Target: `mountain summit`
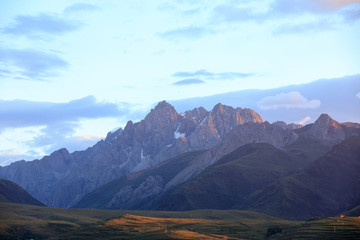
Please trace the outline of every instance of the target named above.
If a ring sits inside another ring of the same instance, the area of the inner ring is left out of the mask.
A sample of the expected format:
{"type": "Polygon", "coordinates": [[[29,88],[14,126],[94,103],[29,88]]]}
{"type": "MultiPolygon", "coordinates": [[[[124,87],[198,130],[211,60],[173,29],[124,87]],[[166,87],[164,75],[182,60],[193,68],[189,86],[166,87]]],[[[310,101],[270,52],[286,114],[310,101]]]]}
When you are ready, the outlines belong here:
{"type": "Polygon", "coordinates": [[[359,131],[357,128],[356,124],[354,124],[349,127],[347,125],[349,124],[341,124],[333,119],[327,114],[321,114],[320,116],[314,123],[307,126],[301,130],[305,136],[306,136],[323,141],[324,144],[331,146],[340,142],[346,138],[346,137],[354,134],[357,135],[359,131]]]}

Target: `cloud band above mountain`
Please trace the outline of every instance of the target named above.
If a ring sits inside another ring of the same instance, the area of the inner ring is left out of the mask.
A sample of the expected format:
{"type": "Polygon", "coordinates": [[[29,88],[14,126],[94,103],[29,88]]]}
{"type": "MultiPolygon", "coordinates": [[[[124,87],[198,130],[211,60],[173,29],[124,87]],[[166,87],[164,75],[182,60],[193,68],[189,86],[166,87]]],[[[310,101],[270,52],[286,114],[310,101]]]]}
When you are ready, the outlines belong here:
{"type": "Polygon", "coordinates": [[[281,93],[277,95],[273,96],[269,96],[264,98],[258,102],[258,106],[262,109],[268,110],[269,109],[275,109],[284,107],[285,108],[308,108],[312,109],[317,108],[319,107],[321,103],[320,100],[309,100],[307,99],[298,92],[296,91],[290,91],[292,92],[285,93],[281,93]]]}
{"type": "Polygon", "coordinates": [[[4,100],[0,100],[0,130],[8,127],[13,128],[19,127],[38,126],[49,125],[56,124],[60,122],[76,122],[82,119],[91,119],[103,117],[110,117],[119,116],[122,112],[115,103],[97,102],[94,96],[89,96],[83,98],[71,101],[67,103],[33,102],[35,101],[17,100],[8,101],[4,100]]]}
{"type": "Polygon", "coordinates": [[[196,84],[205,83],[206,81],[215,80],[234,80],[243,78],[247,78],[255,75],[255,73],[230,72],[222,72],[218,73],[210,72],[205,69],[201,69],[193,72],[177,72],[173,74],[172,73],[172,77],[179,78],[185,78],[178,81],[173,84],[174,85],[183,85],[196,84]]]}

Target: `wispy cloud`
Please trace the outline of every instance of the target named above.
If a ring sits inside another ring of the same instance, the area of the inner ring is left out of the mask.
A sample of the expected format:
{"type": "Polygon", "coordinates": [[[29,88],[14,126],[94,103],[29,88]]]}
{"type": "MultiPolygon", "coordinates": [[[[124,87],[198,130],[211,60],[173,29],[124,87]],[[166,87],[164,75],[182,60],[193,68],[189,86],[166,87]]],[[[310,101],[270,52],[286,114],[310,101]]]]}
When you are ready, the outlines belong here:
{"type": "Polygon", "coordinates": [[[212,18],[214,23],[222,23],[220,22],[232,23],[250,21],[261,21],[265,19],[266,18],[266,14],[260,13],[256,13],[249,7],[244,6],[240,7],[234,4],[220,4],[213,9],[213,14],[212,18]]]}
{"type": "Polygon", "coordinates": [[[258,9],[251,4],[245,2],[241,4],[235,3],[220,4],[213,9],[212,16],[212,25],[224,23],[241,24],[245,22],[262,22],[276,21],[274,33],[303,33],[307,32],[311,33],[315,32],[332,30],[336,29],[339,25],[356,21],[360,19],[360,0],[347,0],[343,1],[333,0],[296,0],[292,1],[284,0],[277,0],[273,1],[264,1],[262,8],[258,9]],[[308,22],[298,22],[303,17],[310,16],[315,14],[317,17],[315,21],[314,18],[307,18],[308,22]],[[292,21],[288,21],[290,18],[292,21]]]}
{"type": "Polygon", "coordinates": [[[186,79],[175,82],[173,85],[184,85],[199,84],[206,83],[202,80],[194,78],[189,78],[191,79],[186,79]]]}
{"type": "Polygon", "coordinates": [[[360,92],[356,94],[356,97],[360,99],[360,92]]]}
{"type": "MultiPolygon", "coordinates": [[[[317,15],[318,19],[314,22],[305,23],[301,25],[294,23],[294,30],[299,29],[302,33],[305,28],[314,29],[307,32],[314,32],[314,30],[326,30],[333,30],[341,24],[354,22],[360,19],[360,0],[345,0],[341,1],[335,0],[296,0],[292,1],[282,0],[277,0],[270,6],[268,14],[268,18],[272,19],[278,17],[292,18],[307,15],[317,15]]],[[[288,31],[291,32],[296,32],[294,31],[288,31]]]]}
{"type": "Polygon", "coordinates": [[[334,22],[326,20],[320,20],[322,21],[304,23],[298,24],[284,24],[280,26],[273,31],[273,33],[278,34],[289,34],[297,33],[295,34],[302,33],[313,33],[327,31],[334,30],[336,29],[336,25],[334,22]]]}
{"type": "Polygon", "coordinates": [[[69,32],[76,31],[84,25],[79,22],[60,17],[61,16],[46,14],[48,13],[41,13],[35,16],[21,15],[16,17],[14,22],[11,26],[3,28],[2,31],[3,33],[12,35],[17,36],[22,36],[30,38],[43,38],[44,35],[60,35],[69,32]]]}
{"type": "Polygon", "coordinates": [[[307,99],[298,92],[294,91],[286,93],[281,93],[277,95],[273,96],[269,96],[264,98],[258,102],[258,106],[262,109],[269,110],[267,109],[289,108],[308,108],[312,109],[317,108],[320,106],[321,102],[318,100],[309,100],[307,99]]]}
{"type": "MultiPolygon", "coordinates": [[[[61,123],[68,123],[64,125],[77,122],[81,119],[94,119],[98,118],[119,116],[129,109],[119,109],[117,105],[113,103],[99,102],[92,95],[87,97],[64,103],[40,102],[21,100],[0,100],[0,129],[11,128],[34,126],[56,126],[61,123]]],[[[65,127],[60,131],[67,133],[73,129],[73,125],[69,127],[65,127]]]]}
{"type": "Polygon", "coordinates": [[[352,23],[359,20],[360,18],[360,4],[357,4],[357,6],[353,6],[352,8],[347,8],[342,10],[341,13],[345,22],[350,23],[352,23]]]}
{"type": "Polygon", "coordinates": [[[197,39],[205,36],[208,35],[216,33],[217,32],[213,29],[208,28],[204,26],[187,26],[189,27],[185,27],[172,30],[160,33],[157,35],[163,38],[169,40],[174,40],[193,39],[197,39]]]}
{"type": "Polygon", "coordinates": [[[40,132],[40,134],[35,136],[32,140],[27,142],[27,145],[33,148],[42,148],[47,152],[52,152],[58,149],[63,148],[67,148],[71,152],[77,150],[81,150],[93,145],[101,139],[106,136],[74,136],[75,130],[79,125],[78,123],[74,122],[69,122],[65,124],[61,123],[52,124],[44,128],[40,132]],[[56,141],[53,140],[56,139],[56,141]]]}
{"type": "Polygon", "coordinates": [[[271,8],[273,12],[285,14],[313,13],[321,14],[334,12],[338,10],[351,4],[355,4],[360,2],[359,0],[341,0],[343,1],[335,0],[295,0],[291,1],[283,0],[277,0],[273,2],[271,8]]]}
{"type": "Polygon", "coordinates": [[[187,16],[189,16],[199,14],[199,13],[201,10],[201,8],[199,7],[197,8],[195,8],[183,11],[182,14],[182,15],[187,16]]]}
{"type": "Polygon", "coordinates": [[[211,73],[204,69],[199,70],[194,72],[177,72],[172,75],[174,77],[194,77],[198,76],[196,77],[203,76],[213,76],[213,73],[211,73]]]}
{"type": "MultiPolygon", "coordinates": [[[[274,29],[274,33],[290,34],[299,33],[312,33],[316,32],[334,30],[340,25],[357,21],[360,19],[360,0],[346,0],[342,1],[334,0],[296,0],[292,1],[284,0],[264,0],[259,2],[249,1],[243,1],[239,2],[235,1],[221,2],[216,5],[209,4],[201,10],[201,14],[207,17],[206,22],[174,29],[156,34],[161,38],[172,41],[187,40],[193,40],[198,39],[232,29],[236,25],[250,22],[258,24],[272,23],[270,29],[274,29]],[[306,19],[308,22],[300,21],[306,19]]],[[[183,15],[197,14],[201,8],[191,8],[186,11],[183,11],[183,15]]],[[[170,4],[165,4],[159,9],[169,11],[167,10],[182,9],[170,4]]]]}
{"type": "Polygon", "coordinates": [[[176,85],[183,85],[187,84],[204,83],[205,81],[212,80],[232,80],[250,77],[255,75],[254,73],[250,73],[230,72],[224,72],[216,73],[210,72],[204,69],[203,69],[192,72],[177,72],[172,75],[172,77],[181,78],[187,78],[181,80],[174,83],[176,85]]]}
{"type": "Polygon", "coordinates": [[[0,67],[1,71],[0,76],[10,78],[14,78],[19,77],[23,79],[34,80],[45,80],[47,77],[56,76],[58,71],[67,68],[69,64],[64,60],[60,57],[54,54],[50,53],[43,52],[31,49],[0,49],[0,67]]]}
{"type": "Polygon", "coordinates": [[[303,125],[307,122],[311,120],[311,117],[308,116],[304,118],[297,122],[299,124],[303,125]]]}
{"type": "Polygon", "coordinates": [[[76,14],[80,12],[87,12],[100,11],[101,9],[100,7],[92,4],[84,3],[76,3],[64,9],[64,14],[76,14]]]}

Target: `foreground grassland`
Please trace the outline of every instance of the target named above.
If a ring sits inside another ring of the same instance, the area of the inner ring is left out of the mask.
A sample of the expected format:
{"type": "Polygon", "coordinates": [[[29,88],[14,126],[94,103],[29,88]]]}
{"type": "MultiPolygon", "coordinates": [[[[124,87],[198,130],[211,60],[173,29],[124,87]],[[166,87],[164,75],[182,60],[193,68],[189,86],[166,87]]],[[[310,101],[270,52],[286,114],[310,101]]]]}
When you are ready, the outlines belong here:
{"type": "Polygon", "coordinates": [[[0,203],[0,239],[360,239],[360,217],[353,217],[317,219],[303,222],[283,220],[259,213],[246,211],[230,210],[204,210],[180,212],[99,210],[89,209],[65,209],[6,203],[0,203]]]}

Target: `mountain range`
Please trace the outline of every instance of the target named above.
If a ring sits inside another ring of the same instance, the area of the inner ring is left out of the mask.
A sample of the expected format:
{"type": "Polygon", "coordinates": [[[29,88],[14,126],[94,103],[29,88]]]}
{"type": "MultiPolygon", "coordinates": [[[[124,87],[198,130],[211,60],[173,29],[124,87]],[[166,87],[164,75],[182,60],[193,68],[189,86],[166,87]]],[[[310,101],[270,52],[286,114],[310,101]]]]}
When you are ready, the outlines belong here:
{"type": "Polygon", "coordinates": [[[253,89],[236,91],[208,96],[174,100],[169,102],[179,111],[185,111],[201,105],[206,109],[210,109],[220,101],[223,104],[235,107],[240,104],[260,113],[263,118],[270,122],[281,120],[287,122],[298,122],[306,118],[311,122],[317,119],[322,113],[326,113],[341,122],[349,121],[356,122],[360,122],[360,112],[356,109],[360,109],[360,74],[329,79],[321,79],[307,83],[290,85],[271,89],[253,89]],[[312,101],[318,102],[318,105],[301,105],[312,101]],[[263,103],[266,100],[273,99],[265,107],[263,103]]]}
{"type": "Polygon", "coordinates": [[[84,151],[70,153],[65,149],[61,149],[40,160],[15,162],[8,166],[0,168],[0,177],[16,182],[32,195],[49,206],[119,209],[186,210],[205,208],[228,209],[251,209],[291,219],[303,219],[318,214],[328,215],[356,208],[359,190],[358,177],[354,172],[358,169],[359,157],[359,147],[360,123],[339,123],[326,114],[322,114],[314,123],[304,126],[277,121],[271,124],[263,121],[260,115],[251,109],[234,108],[220,104],[215,105],[212,110],[208,111],[201,107],[179,114],[169,103],[162,101],[142,121],[135,123],[129,121],[125,128],[110,132],[105,139],[84,151]],[[337,195],[338,190],[343,194],[343,198],[332,197],[330,188],[326,190],[323,181],[336,183],[344,175],[348,187],[338,184],[333,194],[337,195]],[[291,211],[299,203],[311,202],[320,200],[303,212],[291,211]],[[318,187],[324,190],[323,194],[318,198],[318,187]],[[330,207],[332,211],[320,208],[322,206],[330,207]],[[343,175],[330,173],[340,170],[343,175]],[[327,199],[331,201],[330,205],[323,204],[327,199]],[[280,198],[285,204],[279,204],[280,198]],[[318,167],[325,170],[319,172],[318,167]],[[344,159],[351,159],[347,163],[344,159]]]}

